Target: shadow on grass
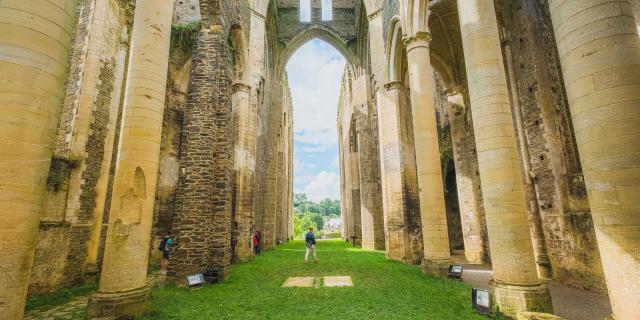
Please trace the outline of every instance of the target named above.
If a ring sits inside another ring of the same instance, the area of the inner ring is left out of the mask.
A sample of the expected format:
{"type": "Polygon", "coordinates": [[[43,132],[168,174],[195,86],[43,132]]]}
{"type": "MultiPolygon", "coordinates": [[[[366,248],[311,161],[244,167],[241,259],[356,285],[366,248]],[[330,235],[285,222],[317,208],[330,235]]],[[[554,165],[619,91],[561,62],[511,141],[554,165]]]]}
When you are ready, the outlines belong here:
{"type": "Polygon", "coordinates": [[[29,297],[26,303],[25,311],[41,310],[47,308],[65,304],[78,297],[89,295],[97,290],[97,285],[83,285],[85,286],[80,286],[61,290],[51,293],[35,295],[29,297]]]}

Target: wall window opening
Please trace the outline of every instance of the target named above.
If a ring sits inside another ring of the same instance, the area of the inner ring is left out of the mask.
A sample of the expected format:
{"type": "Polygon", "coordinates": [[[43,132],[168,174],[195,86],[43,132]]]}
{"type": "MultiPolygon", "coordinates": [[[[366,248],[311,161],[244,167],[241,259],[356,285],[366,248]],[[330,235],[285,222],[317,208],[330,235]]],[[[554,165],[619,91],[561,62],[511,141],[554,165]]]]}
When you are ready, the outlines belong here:
{"type": "Polygon", "coordinates": [[[332,21],[333,19],[333,11],[332,0],[322,0],[322,20],[325,21],[332,21]]]}
{"type": "Polygon", "coordinates": [[[300,21],[303,22],[311,22],[311,0],[300,0],[300,21]]]}

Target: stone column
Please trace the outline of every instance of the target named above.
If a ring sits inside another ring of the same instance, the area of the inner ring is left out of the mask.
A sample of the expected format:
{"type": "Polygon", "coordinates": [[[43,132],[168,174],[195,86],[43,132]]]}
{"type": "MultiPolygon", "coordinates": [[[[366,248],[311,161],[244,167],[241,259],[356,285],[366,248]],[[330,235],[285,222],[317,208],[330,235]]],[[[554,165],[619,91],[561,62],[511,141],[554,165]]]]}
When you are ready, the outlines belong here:
{"type": "Polygon", "coordinates": [[[352,107],[351,111],[355,118],[358,132],[357,141],[359,171],[360,201],[361,207],[360,211],[361,219],[360,227],[362,236],[362,248],[368,250],[384,250],[384,229],[382,203],[382,191],[380,181],[380,166],[378,144],[378,136],[375,116],[371,99],[370,74],[362,74],[352,81],[352,95],[351,99],[352,107]]]}
{"type": "Polygon", "coordinates": [[[27,1],[12,0],[0,2],[0,34],[0,106],[0,184],[0,271],[0,319],[22,319],[23,312],[38,231],[42,198],[51,158],[51,145],[55,137],[55,132],[67,69],[67,61],[74,25],[76,1],[41,1],[37,3],[27,1]]]}
{"type": "Polygon", "coordinates": [[[410,107],[408,103],[408,90],[400,83],[395,82],[385,85],[385,93],[378,93],[378,105],[382,177],[386,238],[387,258],[413,264],[419,264],[423,257],[423,240],[419,215],[419,207],[417,177],[416,171],[410,107]]]}
{"type": "Polygon", "coordinates": [[[407,53],[415,147],[419,192],[424,254],[422,265],[424,273],[436,276],[445,276],[450,262],[450,253],[444,195],[435,107],[433,70],[430,63],[430,53],[429,47],[431,39],[430,33],[420,31],[404,40],[407,53]]]}
{"type": "Polygon", "coordinates": [[[530,230],[520,160],[516,140],[505,72],[503,63],[494,4],[492,0],[458,0],[458,4],[471,104],[481,180],[494,274],[490,286],[495,304],[503,312],[510,316],[515,316],[517,312],[525,310],[550,312],[552,308],[551,299],[547,288],[540,284],[537,274],[530,230]]]}
{"type": "Polygon", "coordinates": [[[390,259],[414,263],[419,263],[422,259],[422,238],[420,230],[415,227],[421,222],[415,221],[406,224],[406,218],[417,215],[417,186],[414,180],[403,182],[405,175],[412,175],[411,169],[403,173],[402,168],[413,168],[402,161],[403,152],[411,154],[414,150],[404,150],[402,140],[402,136],[410,125],[401,114],[400,98],[406,94],[402,89],[402,84],[395,82],[385,84],[387,80],[385,47],[383,34],[384,24],[380,9],[369,15],[369,26],[372,70],[375,78],[376,98],[378,121],[381,175],[385,236],[386,255],[390,259]]]}
{"type": "Polygon", "coordinates": [[[354,246],[362,246],[362,228],[361,205],[360,173],[359,153],[357,140],[358,130],[356,127],[356,121],[352,121],[351,126],[350,135],[349,139],[350,143],[349,149],[350,153],[349,154],[350,168],[349,172],[351,176],[350,182],[351,202],[351,207],[353,231],[351,241],[354,246]]]}
{"type": "Polygon", "coordinates": [[[132,35],[130,59],[126,88],[117,163],[113,187],[113,194],[99,291],[90,298],[87,313],[89,318],[95,318],[112,316],[121,317],[138,317],[148,312],[150,307],[150,288],[146,286],[147,271],[152,225],[163,117],[169,50],[173,2],[168,0],[137,0],[132,35]]]}
{"type": "Polygon", "coordinates": [[[99,274],[98,257],[102,235],[103,224],[105,207],[108,189],[109,179],[114,149],[115,136],[118,129],[117,124],[121,103],[121,97],[123,93],[124,76],[126,75],[126,70],[127,54],[129,50],[128,41],[128,34],[127,30],[123,30],[120,39],[120,48],[117,59],[115,72],[114,89],[110,109],[110,118],[107,131],[107,135],[104,145],[104,153],[99,178],[96,184],[95,206],[93,211],[95,215],[87,254],[85,270],[85,280],[88,275],[92,277],[99,274]]]}
{"type": "Polygon", "coordinates": [[[448,96],[448,110],[450,123],[452,144],[456,175],[457,187],[462,227],[464,238],[465,257],[468,263],[477,264],[488,263],[488,244],[486,240],[487,236],[484,211],[480,186],[480,179],[477,175],[478,163],[476,151],[475,136],[473,130],[473,122],[466,107],[462,93],[453,93],[448,96]]]}
{"type": "Polygon", "coordinates": [[[242,262],[252,260],[253,254],[251,236],[251,230],[253,223],[253,193],[254,177],[255,159],[253,155],[255,151],[255,143],[252,125],[252,120],[250,106],[250,87],[244,84],[237,83],[232,86],[232,105],[235,122],[235,126],[234,171],[236,176],[234,204],[236,229],[235,254],[234,260],[242,262]]]}
{"type": "Polygon", "coordinates": [[[640,319],[640,42],[630,1],[595,0],[591,1],[567,0],[550,0],[549,5],[563,71],[580,156],[589,198],[591,210],[614,316],[618,320],[640,319]]]}
{"type": "Polygon", "coordinates": [[[370,104],[364,104],[360,113],[358,126],[360,133],[358,139],[359,161],[360,165],[361,207],[362,248],[369,250],[385,250],[385,241],[384,226],[382,204],[382,191],[380,181],[380,166],[378,144],[378,135],[373,116],[369,110],[370,104]]]}

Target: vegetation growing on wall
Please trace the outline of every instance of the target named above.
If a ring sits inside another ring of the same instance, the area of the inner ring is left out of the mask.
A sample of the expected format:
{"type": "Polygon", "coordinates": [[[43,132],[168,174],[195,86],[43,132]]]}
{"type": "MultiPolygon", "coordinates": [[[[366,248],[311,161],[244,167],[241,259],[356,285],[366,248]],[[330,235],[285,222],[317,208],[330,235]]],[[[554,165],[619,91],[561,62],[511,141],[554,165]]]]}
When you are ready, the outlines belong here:
{"type": "Polygon", "coordinates": [[[190,22],[186,23],[177,23],[172,25],[171,34],[171,43],[172,47],[179,47],[185,50],[187,49],[191,49],[195,43],[197,39],[197,35],[200,29],[201,25],[200,20],[190,22]]]}

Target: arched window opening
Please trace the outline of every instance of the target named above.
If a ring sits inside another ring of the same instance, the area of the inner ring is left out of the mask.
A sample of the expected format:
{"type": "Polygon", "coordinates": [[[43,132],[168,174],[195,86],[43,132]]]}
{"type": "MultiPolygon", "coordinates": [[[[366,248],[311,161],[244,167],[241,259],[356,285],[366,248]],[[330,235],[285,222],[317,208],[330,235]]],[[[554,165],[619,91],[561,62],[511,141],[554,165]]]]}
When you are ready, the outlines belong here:
{"type": "Polygon", "coordinates": [[[333,9],[332,0],[322,0],[322,20],[325,21],[332,21],[333,19],[333,9]]]}
{"type": "Polygon", "coordinates": [[[300,0],[300,21],[303,22],[311,22],[311,0],[300,0]]]}

